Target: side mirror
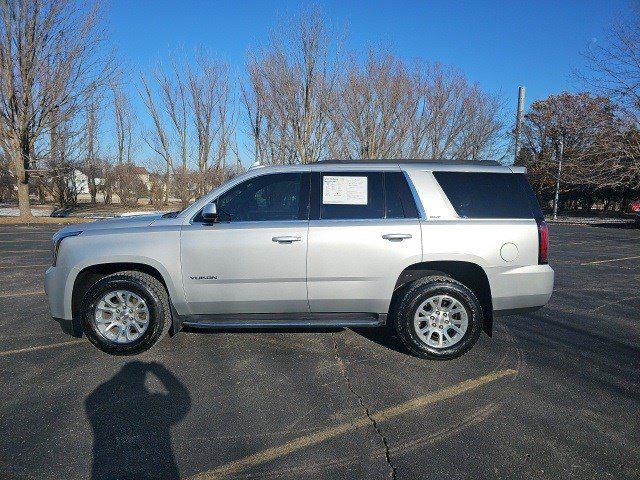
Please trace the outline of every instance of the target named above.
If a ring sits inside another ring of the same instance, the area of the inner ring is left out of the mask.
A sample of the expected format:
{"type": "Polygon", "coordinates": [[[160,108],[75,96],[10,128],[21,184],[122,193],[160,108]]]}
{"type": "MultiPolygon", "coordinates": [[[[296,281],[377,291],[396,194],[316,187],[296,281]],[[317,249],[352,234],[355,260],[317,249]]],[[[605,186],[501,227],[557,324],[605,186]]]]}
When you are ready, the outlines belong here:
{"type": "Polygon", "coordinates": [[[204,221],[208,223],[214,223],[218,221],[217,204],[214,202],[205,205],[202,210],[201,214],[204,221]]]}

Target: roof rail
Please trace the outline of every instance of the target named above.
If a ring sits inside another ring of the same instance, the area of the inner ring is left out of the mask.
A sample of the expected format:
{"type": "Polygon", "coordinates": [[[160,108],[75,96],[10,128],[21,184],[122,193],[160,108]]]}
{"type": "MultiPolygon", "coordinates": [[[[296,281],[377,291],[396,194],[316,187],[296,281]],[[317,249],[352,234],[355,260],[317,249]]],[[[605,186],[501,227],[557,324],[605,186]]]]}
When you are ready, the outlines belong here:
{"type": "Polygon", "coordinates": [[[318,163],[329,164],[346,164],[369,163],[392,164],[402,164],[413,163],[417,164],[424,163],[435,163],[457,165],[474,165],[497,166],[502,166],[502,164],[493,160],[463,160],[441,159],[350,159],[346,160],[330,159],[326,159],[324,160],[319,160],[318,163]]]}
{"type": "Polygon", "coordinates": [[[259,160],[258,160],[251,164],[251,165],[248,170],[248,171],[257,169],[265,167],[266,165],[261,164],[259,160]]]}

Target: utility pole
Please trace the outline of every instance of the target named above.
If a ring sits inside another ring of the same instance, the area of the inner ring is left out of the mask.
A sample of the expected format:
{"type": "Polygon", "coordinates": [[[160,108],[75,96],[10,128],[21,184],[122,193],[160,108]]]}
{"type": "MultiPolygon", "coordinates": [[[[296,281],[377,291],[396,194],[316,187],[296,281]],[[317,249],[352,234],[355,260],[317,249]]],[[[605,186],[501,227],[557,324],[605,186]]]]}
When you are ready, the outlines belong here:
{"type": "Polygon", "coordinates": [[[563,139],[561,138],[559,142],[558,151],[557,153],[558,157],[558,165],[556,186],[554,202],[553,207],[553,219],[557,221],[557,214],[559,199],[560,178],[561,174],[563,155],[563,139]]]}
{"type": "Polygon", "coordinates": [[[525,86],[519,86],[518,91],[518,103],[516,119],[515,134],[515,141],[514,164],[517,160],[520,143],[520,132],[524,106],[525,100],[525,86]]]}

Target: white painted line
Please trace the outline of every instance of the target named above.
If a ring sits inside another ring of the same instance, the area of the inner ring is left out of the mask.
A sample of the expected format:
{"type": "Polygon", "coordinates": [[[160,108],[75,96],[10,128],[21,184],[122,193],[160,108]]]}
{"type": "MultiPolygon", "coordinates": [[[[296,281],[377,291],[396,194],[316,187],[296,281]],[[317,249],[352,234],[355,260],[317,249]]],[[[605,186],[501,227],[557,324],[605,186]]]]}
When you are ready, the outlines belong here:
{"type": "Polygon", "coordinates": [[[358,418],[351,422],[347,422],[295,439],[284,444],[269,448],[190,477],[190,480],[203,480],[224,478],[242,471],[271,461],[307,447],[312,446],[344,434],[348,432],[371,424],[371,417],[377,422],[385,421],[409,412],[419,410],[434,403],[448,399],[477,388],[506,376],[516,375],[518,371],[511,369],[505,369],[480,377],[464,381],[446,388],[408,401],[395,406],[384,409],[371,415],[358,418]]]}
{"type": "Polygon", "coordinates": [[[36,351],[61,347],[81,343],[85,343],[85,340],[81,339],[78,339],[70,341],[38,346],[30,347],[19,349],[3,351],[0,351],[0,357],[5,356],[36,351]]]}
{"type": "Polygon", "coordinates": [[[581,263],[582,266],[589,265],[606,263],[613,262],[628,260],[635,259],[640,259],[640,254],[639,256],[635,256],[619,258],[614,259],[604,260],[594,261],[581,263]]]}

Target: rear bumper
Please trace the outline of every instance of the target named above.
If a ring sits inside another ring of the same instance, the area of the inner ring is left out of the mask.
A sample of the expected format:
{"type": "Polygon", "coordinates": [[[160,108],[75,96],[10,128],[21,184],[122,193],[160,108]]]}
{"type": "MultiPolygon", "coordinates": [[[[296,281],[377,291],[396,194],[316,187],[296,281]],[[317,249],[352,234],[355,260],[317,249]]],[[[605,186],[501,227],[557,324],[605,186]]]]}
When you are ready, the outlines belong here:
{"type": "Polygon", "coordinates": [[[537,309],[547,304],[553,292],[554,280],[554,270],[548,265],[533,265],[509,269],[502,269],[493,273],[490,278],[493,306],[495,314],[518,313],[537,309]]]}

